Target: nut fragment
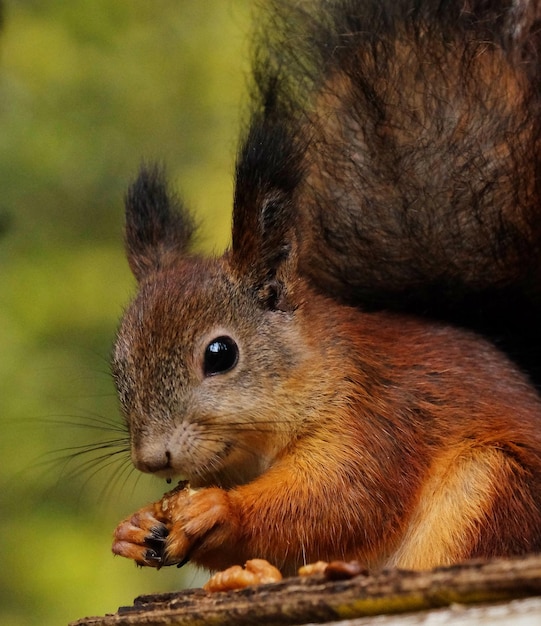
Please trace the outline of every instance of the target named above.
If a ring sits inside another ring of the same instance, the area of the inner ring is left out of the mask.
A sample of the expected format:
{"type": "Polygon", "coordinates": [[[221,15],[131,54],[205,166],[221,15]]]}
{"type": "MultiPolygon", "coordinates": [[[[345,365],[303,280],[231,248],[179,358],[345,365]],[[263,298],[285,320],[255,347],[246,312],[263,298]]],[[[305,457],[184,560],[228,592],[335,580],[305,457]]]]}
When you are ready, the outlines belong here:
{"type": "Polygon", "coordinates": [[[299,576],[305,577],[317,574],[324,573],[328,565],[328,563],[324,561],[318,561],[314,563],[307,564],[299,568],[298,573],[299,576]]]}
{"type": "Polygon", "coordinates": [[[346,561],[333,561],[328,564],[324,571],[325,577],[330,580],[346,580],[360,575],[369,576],[369,571],[358,562],[354,561],[344,562],[346,561]]]}
{"type": "Polygon", "coordinates": [[[356,561],[349,561],[349,562],[337,560],[329,563],[322,561],[318,561],[301,567],[298,571],[298,576],[309,576],[317,574],[323,574],[329,580],[345,580],[360,575],[369,575],[368,570],[356,561]]]}
{"type": "Polygon", "coordinates": [[[171,490],[164,494],[160,501],[154,504],[155,514],[156,518],[165,523],[173,521],[178,517],[185,505],[185,499],[195,493],[197,492],[189,487],[189,481],[179,481],[179,483],[171,490]]]}
{"type": "Polygon", "coordinates": [[[271,565],[268,561],[261,559],[253,559],[246,562],[244,568],[237,565],[215,574],[203,587],[207,591],[212,592],[223,591],[227,591],[244,588],[251,585],[264,584],[276,582],[282,580],[282,576],[278,569],[271,565]]]}

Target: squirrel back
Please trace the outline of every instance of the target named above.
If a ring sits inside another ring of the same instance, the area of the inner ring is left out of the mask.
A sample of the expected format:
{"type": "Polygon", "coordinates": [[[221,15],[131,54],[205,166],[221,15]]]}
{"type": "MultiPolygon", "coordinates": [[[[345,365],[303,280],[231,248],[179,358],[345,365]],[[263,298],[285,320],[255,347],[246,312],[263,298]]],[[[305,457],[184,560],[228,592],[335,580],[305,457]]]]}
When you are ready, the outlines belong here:
{"type": "Polygon", "coordinates": [[[288,120],[287,129],[295,143],[296,165],[303,173],[290,197],[297,209],[294,217],[300,240],[299,269],[320,292],[365,309],[402,311],[450,322],[483,333],[511,355],[539,384],[541,380],[541,331],[538,321],[541,310],[541,68],[540,12],[537,3],[515,1],[370,0],[302,3],[273,2],[266,30],[261,35],[255,63],[254,113],[242,148],[235,187],[240,194],[247,178],[265,170],[269,162],[282,160],[284,170],[291,166],[292,154],[261,153],[257,127],[274,119],[288,120]]]}

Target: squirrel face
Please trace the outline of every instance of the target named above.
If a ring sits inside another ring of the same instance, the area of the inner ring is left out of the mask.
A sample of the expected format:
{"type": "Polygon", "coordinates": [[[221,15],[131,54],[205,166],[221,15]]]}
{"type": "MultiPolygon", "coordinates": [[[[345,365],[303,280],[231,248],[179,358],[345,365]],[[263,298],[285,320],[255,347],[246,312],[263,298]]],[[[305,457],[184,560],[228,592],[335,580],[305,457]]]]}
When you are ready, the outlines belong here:
{"type": "Polygon", "coordinates": [[[297,152],[280,123],[272,123],[272,128],[263,125],[252,130],[259,149],[243,156],[240,167],[246,169],[246,183],[236,196],[232,250],[219,259],[202,259],[189,252],[195,228],[189,213],[169,191],[158,169],[144,168],[126,196],[126,244],[129,264],[139,284],[139,293],[121,324],[114,354],[113,371],[130,434],[133,461],[138,468],[168,477],[182,473],[194,486],[216,484],[223,486],[247,482],[264,470],[294,438],[299,427],[295,409],[280,412],[280,407],[295,406],[295,398],[309,382],[310,343],[289,299],[292,290],[299,289],[296,302],[302,302],[302,287],[296,274],[291,195],[301,174],[295,166],[297,152]],[[269,152],[291,155],[291,159],[271,160],[264,169],[252,167],[269,152]]]}
{"type": "Polygon", "coordinates": [[[297,426],[284,411],[280,417],[276,415],[276,406],[293,402],[288,397],[299,380],[309,350],[301,335],[294,313],[268,309],[255,293],[236,280],[223,260],[187,259],[170,268],[152,274],[141,283],[139,293],[124,317],[114,351],[113,370],[122,406],[130,431],[133,461],[140,470],[165,476],[180,475],[189,478],[193,485],[244,483],[263,472],[291,439],[297,426]]]}

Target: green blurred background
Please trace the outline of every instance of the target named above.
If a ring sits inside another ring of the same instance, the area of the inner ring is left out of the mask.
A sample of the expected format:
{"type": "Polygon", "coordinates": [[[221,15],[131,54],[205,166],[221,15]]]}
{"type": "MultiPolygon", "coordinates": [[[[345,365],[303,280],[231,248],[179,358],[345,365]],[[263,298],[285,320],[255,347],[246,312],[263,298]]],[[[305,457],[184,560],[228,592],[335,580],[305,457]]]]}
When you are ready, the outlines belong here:
{"type": "Polygon", "coordinates": [[[171,179],[203,221],[201,247],[218,253],[228,244],[233,164],[247,84],[250,0],[4,0],[4,23],[0,38],[0,402],[0,625],[18,626],[23,624],[60,625],[87,615],[113,612],[139,594],[191,586],[201,582],[194,570],[142,570],[110,553],[111,534],[118,521],[147,502],[159,498],[166,484],[132,471],[126,455],[110,456],[108,448],[78,456],[87,446],[123,437],[106,426],[121,423],[107,363],[118,319],[134,288],[122,250],[122,202],[124,191],[142,159],[157,159],[166,163],[171,179]]]}

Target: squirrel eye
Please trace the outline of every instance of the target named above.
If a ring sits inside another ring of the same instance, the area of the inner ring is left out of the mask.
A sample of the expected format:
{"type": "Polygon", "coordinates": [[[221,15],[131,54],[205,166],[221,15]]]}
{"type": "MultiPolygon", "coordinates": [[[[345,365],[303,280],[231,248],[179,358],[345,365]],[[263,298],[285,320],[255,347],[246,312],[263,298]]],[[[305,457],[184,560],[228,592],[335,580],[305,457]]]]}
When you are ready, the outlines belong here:
{"type": "Polygon", "coordinates": [[[237,363],[239,353],[237,344],[231,337],[225,336],[220,336],[210,342],[205,350],[204,357],[204,372],[205,376],[209,376],[224,373],[234,368],[237,363]]]}

